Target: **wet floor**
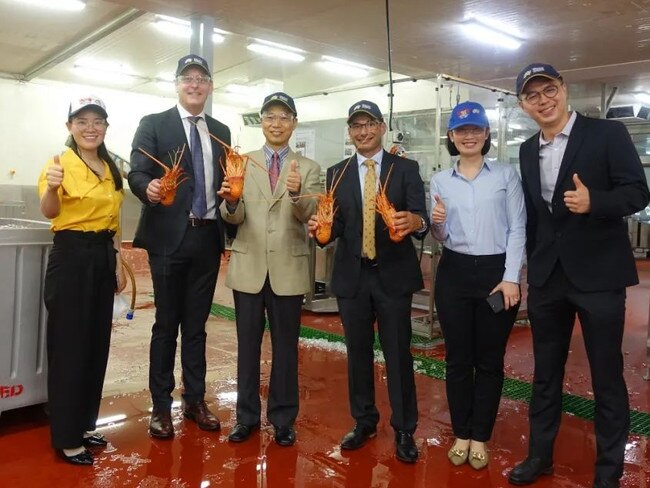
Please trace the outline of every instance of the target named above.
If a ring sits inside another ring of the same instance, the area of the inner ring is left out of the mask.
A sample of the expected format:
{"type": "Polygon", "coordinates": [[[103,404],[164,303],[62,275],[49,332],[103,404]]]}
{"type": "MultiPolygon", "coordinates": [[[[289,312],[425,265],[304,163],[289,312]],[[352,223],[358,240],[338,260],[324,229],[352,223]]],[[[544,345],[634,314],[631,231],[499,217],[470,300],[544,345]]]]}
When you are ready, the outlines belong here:
{"type": "MultiPolygon", "coordinates": [[[[394,439],[390,426],[385,373],[380,361],[376,367],[377,404],[382,416],[377,437],[358,451],[348,452],[339,450],[340,439],[352,426],[347,402],[346,363],[343,344],[321,340],[300,340],[300,414],[296,424],[298,439],[294,447],[280,447],[273,442],[273,429],[267,423],[245,443],[230,444],[226,437],[234,423],[235,389],[235,338],[233,321],[220,317],[211,317],[208,326],[208,403],[222,421],[222,432],[210,433],[201,431],[175,408],[173,413],[176,436],[171,440],[153,440],[147,434],[150,400],[146,390],[148,359],[148,336],[153,315],[147,269],[138,270],[138,307],[134,321],[117,321],[100,417],[113,421],[101,429],[111,444],[97,453],[94,467],[73,467],[58,459],[50,448],[47,418],[41,405],[3,412],[0,418],[0,486],[15,487],[229,487],[347,487],[352,488],[419,487],[507,487],[507,471],[526,455],[527,403],[504,398],[489,447],[490,461],[488,468],[477,473],[468,465],[453,467],[445,457],[452,439],[443,381],[424,374],[416,374],[420,419],[415,436],[421,459],[414,465],[403,464],[394,457],[394,439]]],[[[591,487],[596,445],[591,421],[565,414],[555,452],[555,473],[533,485],[540,488],[591,487]]],[[[624,347],[626,354],[626,374],[633,408],[650,413],[650,385],[641,378],[644,371],[650,277],[650,267],[641,263],[643,283],[629,291],[627,332],[624,347]]],[[[632,434],[629,441],[622,487],[650,488],[650,437],[632,434]]],[[[518,326],[510,340],[506,362],[508,377],[530,381],[532,373],[529,330],[518,326]]],[[[574,394],[590,399],[589,377],[580,335],[576,330],[567,370],[566,387],[574,394]]],[[[304,314],[303,324],[335,334],[341,333],[337,315],[304,314]]],[[[265,336],[262,370],[263,384],[267,384],[270,371],[269,341],[265,336]]],[[[222,273],[215,302],[232,306],[231,294],[222,285],[222,273]]],[[[427,357],[444,358],[442,345],[416,352],[427,357]]],[[[263,386],[263,400],[268,396],[263,386]]]]}

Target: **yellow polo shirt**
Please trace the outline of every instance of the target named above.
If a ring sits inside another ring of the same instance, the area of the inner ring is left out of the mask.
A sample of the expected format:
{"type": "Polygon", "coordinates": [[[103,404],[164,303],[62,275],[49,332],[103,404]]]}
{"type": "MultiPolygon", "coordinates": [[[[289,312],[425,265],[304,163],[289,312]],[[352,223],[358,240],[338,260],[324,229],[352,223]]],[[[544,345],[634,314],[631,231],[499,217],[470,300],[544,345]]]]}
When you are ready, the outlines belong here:
{"type": "MultiPolygon", "coordinates": [[[[116,191],[112,174],[106,162],[104,176],[101,181],[71,149],[67,149],[60,157],[60,163],[64,171],[63,181],[58,190],[58,195],[61,202],[61,210],[58,216],[51,220],[51,231],[71,230],[94,232],[109,230],[118,231],[120,210],[124,195],[124,190],[116,191]]],[[[39,198],[43,196],[47,188],[46,170],[55,163],[51,159],[44,167],[39,177],[38,184],[39,198]]]]}

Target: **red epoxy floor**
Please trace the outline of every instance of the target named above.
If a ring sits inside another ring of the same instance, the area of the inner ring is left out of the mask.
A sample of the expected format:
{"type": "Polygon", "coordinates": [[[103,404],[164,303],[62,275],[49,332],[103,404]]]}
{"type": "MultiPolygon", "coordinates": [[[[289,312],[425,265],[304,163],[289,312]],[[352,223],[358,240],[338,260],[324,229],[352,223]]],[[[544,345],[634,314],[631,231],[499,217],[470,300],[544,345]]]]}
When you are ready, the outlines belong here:
{"type": "MultiPolygon", "coordinates": [[[[505,477],[510,468],[526,454],[527,406],[519,401],[503,400],[490,446],[491,462],[486,470],[477,473],[468,465],[453,467],[445,457],[452,437],[443,382],[420,375],[416,376],[420,417],[416,438],[421,458],[415,465],[405,465],[395,459],[383,365],[376,367],[377,403],[381,413],[378,436],[357,452],[341,452],[337,444],[352,425],[347,403],[345,354],[333,349],[323,349],[308,342],[301,345],[300,354],[301,411],[297,422],[298,441],[294,447],[282,448],[274,444],[272,428],[267,424],[247,442],[238,445],[228,444],[226,437],[234,423],[235,381],[231,376],[209,381],[207,399],[222,421],[221,433],[205,433],[174,411],[177,436],[171,441],[152,440],[147,434],[150,401],[146,391],[108,396],[102,403],[101,416],[124,414],[123,422],[102,429],[110,442],[108,449],[98,452],[95,465],[91,468],[71,466],[56,458],[49,445],[47,418],[39,406],[3,412],[0,418],[0,487],[218,487],[335,487],[366,488],[451,487],[460,488],[509,486],[505,477]]],[[[541,488],[591,487],[595,442],[591,423],[565,414],[555,452],[555,475],[544,478],[533,486],[541,488]]],[[[633,407],[650,412],[650,384],[641,379],[645,366],[650,265],[644,262],[639,264],[643,284],[629,290],[627,331],[624,346],[626,354],[626,373],[633,407]]],[[[650,437],[630,436],[624,475],[622,487],[650,488],[650,437]]],[[[509,344],[507,360],[509,376],[530,380],[533,373],[529,330],[521,326],[514,331],[509,344]]],[[[589,376],[579,330],[577,326],[567,369],[566,388],[577,395],[590,396],[589,376]]],[[[302,323],[333,332],[341,332],[337,315],[316,316],[306,313],[302,323]]],[[[222,341],[232,347],[232,324],[227,321],[209,329],[209,341],[219,344],[221,335],[229,339],[222,341]]],[[[263,385],[268,381],[270,356],[268,338],[264,338],[263,385]]],[[[444,357],[444,349],[440,346],[425,353],[444,357]]],[[[225,360],[230,356],[223,354],[207,358],[225,360]]],[[[138,361],[147,362],[146,348],[138,361]]],[[[220,288],[225,272],[220,273],[220,288]]]]}

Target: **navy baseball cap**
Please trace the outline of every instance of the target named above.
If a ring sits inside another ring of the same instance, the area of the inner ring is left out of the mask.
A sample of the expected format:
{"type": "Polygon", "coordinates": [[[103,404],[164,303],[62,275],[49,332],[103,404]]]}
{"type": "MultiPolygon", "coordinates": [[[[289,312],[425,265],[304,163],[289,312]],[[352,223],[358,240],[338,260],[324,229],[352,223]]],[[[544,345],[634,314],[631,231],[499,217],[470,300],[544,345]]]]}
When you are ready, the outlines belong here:
{"type": "Polygon", "coordinates": [[[184,70],[190,67],[195,66],[203,69],[208,76],[211,76],[211,74],[207,61],[201,57],[193,54],[189,54],[179,59],[177,68],[176,72],[176,76],[180,76],[184,70]]]}
{"type": "Polygon", "coordinates": [[[366,100],[362,100],[350,106],[349,110],[347,123],[349,124],[354,116],[360,113],[364,113],[371,116],[379,121],[383,121],[383,115],[377,104],[366,100]]]}
{"type": "Polygon", "coordinates": [[[519,96],[528,82],[533,78],[538,77],[544,77],[553,80],[561,80],[562,78],[558,71],[552,65],[541,63],[532,63],[521,70],[516,79],[516,94],[519,96]]]}
{"type": "Polygon", "coordinates": [[[475,102],[467,101],[455,106],[452,110],[448,124],[447,130],[453,130],[466,125],[471,125],[483,128],[489,128],[489,123],[485,108],[480,104],[475,102]]]}
{"type": "Polygon", "coordinates": [[[276,92],[265,97],[263,104],[260,110],[260,113],[264,112],[268,106],[275,104],[280,104],[286,106],[296,117],[297,113],[293,98],[283,92],[276,92]]]}

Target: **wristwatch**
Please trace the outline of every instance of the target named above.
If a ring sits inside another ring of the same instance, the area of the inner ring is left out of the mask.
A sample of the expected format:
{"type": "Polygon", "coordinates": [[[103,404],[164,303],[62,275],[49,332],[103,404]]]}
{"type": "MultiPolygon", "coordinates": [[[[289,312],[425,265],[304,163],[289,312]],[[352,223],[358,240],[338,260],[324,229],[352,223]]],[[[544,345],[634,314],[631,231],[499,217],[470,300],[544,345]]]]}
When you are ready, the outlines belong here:
{"type": "Polygon", "coordinates": [[[420,233],[425,232],[427,227],[427,223],[423,217],[420,217],[421,221],[421,227],[419,228],[417,232],[420,233]]]}

